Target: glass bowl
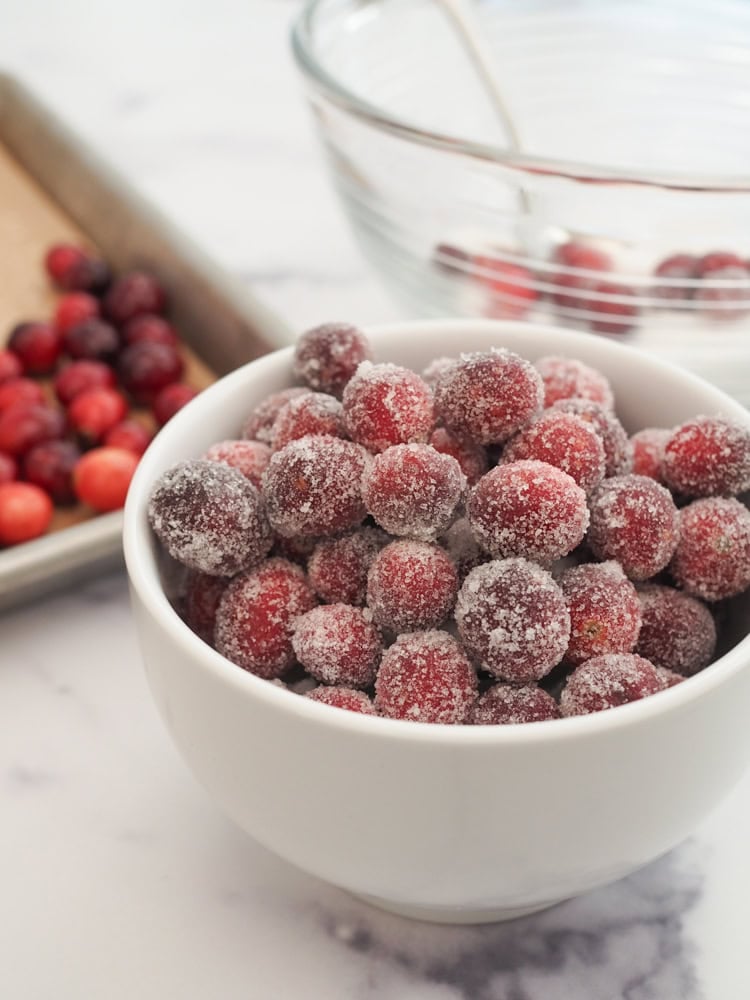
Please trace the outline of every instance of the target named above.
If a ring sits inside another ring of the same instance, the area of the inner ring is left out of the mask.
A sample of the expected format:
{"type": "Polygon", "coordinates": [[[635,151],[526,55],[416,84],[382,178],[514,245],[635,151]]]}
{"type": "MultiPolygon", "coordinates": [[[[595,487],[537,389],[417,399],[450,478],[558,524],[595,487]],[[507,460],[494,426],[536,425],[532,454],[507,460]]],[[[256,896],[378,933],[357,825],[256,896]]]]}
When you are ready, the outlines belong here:
{"type": "Polygon", "coordinates": [[[750,135],[746,125],[750,99],[750,6],[738,0],[716,3],[669,0],[548,0],[479,2],[472,8],[520,136],[521,152],[513,144],[438,0],[312,0],[294,26],[293,46],[336,187],[364,252],[410,315],[449,315],[546,321],[622,339],[698,371],[746,404],[750,404],[750,135]]]}

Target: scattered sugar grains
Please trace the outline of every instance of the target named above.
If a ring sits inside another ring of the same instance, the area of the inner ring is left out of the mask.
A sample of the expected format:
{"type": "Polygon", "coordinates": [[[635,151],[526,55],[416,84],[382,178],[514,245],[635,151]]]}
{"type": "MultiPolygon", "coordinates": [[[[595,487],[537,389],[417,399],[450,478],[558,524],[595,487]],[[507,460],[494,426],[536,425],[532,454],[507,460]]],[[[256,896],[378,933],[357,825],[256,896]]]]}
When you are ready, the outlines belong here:
{"type": "Polygon", "coordinates": [[[500,679],[521,684],[539,680],[563,659],[570,639],[570,618],[562,591],[549,573],[536,564],[520,558],[485,563],[471,571],[459,591],[455,613],[459,634],[466,648],[479,659],[487,671],[500,679]]]}
{"type": "Polygon", "coordinates": [[[712,497],[694,501],[679,512],[680,538],[669,568],[676,584],[688,592],[707,601],[715,601],[737,595],[750,586],[750,511],[735,499],[712,497]]]}
{"type": "Polygon", "coordinates": [[[366,715],[374,715],[378,714],[372,701],[366,693],[360,690],[339,686],[318,686],[307,692],[304,696],[314,701],[338,708],[366,715]]]}
{"type": "Polygon", "coordinates": [[[665,445],[661,472],[665,482],[674,492],[691,497],[720,495],[733,496],[750,489],[750,427],[719,417],[698,416],[676,428],[665,445]]]}
{"type": "Polygon", "coordinates": [[[553,405],[554,409],[573,414],[590,423],[602,440],[605,456],[605,477],[627,474],[631,471],[633,458],[631,444],[626,431],[615,414],[598,403],[585,399],[573,398],[560,400],[553,405]]]}
{"type": "Polygon", "coordinates": [[[361,522],[366,514],[361,492],[361,478],[372,457],[359,444],[329,436],[309,436],[291,442],[280,451],[274,453],[263,477],[262,488],[271,525],[282,537],[330,535],[344,531],[361,522]]]}
{"type": "Polygon", "coordinates": [[[340,603],[352,605],[363,605],[366,599],[367,577],[371,563],[381,548],[390,541],[389,535],[377,528],[364,527],[338,537],[324,539],[317,543],[311,553],[307,566],[309,582],[318,597],[326,603],[340,603]]]}
{"type": "Polygon", "coordinates": [[[521,460],[537,460],[545,462],[563,470],[588,494],[603,480],[605,471],[605,456],[602,442],[592,425],[576,415],[559,410],[550,409],[544,411],[523,428],[508,442],[502,456],[503,463],[521,460]]]}
{"type": "Polygon", "coordinates": [[[655,584],[641,584],[638,589],[642,612],[642,625],[635,651],[656,665],[683,676],[691,676],[702,669],[711,662],[715,651],[717,638],[715,622],[709,609],[697,599],[667,586],[655,584]]]}
{"type": "Polygon", "coordinates": [[[374,558],[368,574],[367,603],[377,624],[394,632],[403,632],[439,626],[450,614],[455,603],[458,586],[457,568],[444,549],[437,545],[411,540],[397,540],[384,547],[374,558]]]}
{"type": "Polygon", "coordinates": [[[393,364],[375,364],[363,362],[345,388],[343,396],[344,421],[351,438],[376,454],[395,444],[427,441],[434,425],[434,407],[431,389],[415,372],[393,364]]]}
{"type": "Polygon", "coordinates": [[[299,662],[314,678],[324,683],[364,689],[373,683],[382,652],[381,637],[369,611],[342,604],[329,604],[316,607],[297,618],[293,624],[292,646],[299,662]]]}
{"type": "Polygon", "coordinates": [[[542,408],[544,392],[541,376],[528,361],[505,349],[495,349],[488,352],[466,354],[438,375],[434,386],[436,410],[443,423],[454,432],[468,436],[481,445],[505,442],[542,408]]]}
{"type": "Polygon", "coordinates": [[[534,460],[523,460],[497,466],[483,477],[471,492],[466,507],[468,520],[479,542],[494,556],[500,558],[518,556],[548,564],[568,554],[582,541],[589,523],[589,514],[585,493],[567,473],[545,462],[534,460]]]}
{"type": "Polygon", "coordinates": [[[280,450],[291,441],[313,434],[346,437],[343,419],[342,405],[333,395],[311,391],[293,398],[282,406],[275,419],[271,429],[271,445],[274,451],[280,450]]]}
{"type": "Polygon", "coordinates": [[[466,479],[457,461],[449,455],[439,453],[428,444],[413,443],[392,446],[375,457],[362,476],[362,494],[366,509],[379,525],[391,534],[426,541],[433,541],[446,530],[453,520],[466,488],[466,479]]]}
{"type": "Polygon", "coordinates": [[[553,697],[536,685],[514,685],[499,683],[491,687],[478,697],[470,712],[468,722],[474,725],[498,725],[517,724],[541,721],[560,717],[560,710],[553,697]]]}
{"type": "Polygon", "coordinates": [[[426,723],[456,724],[465,723],[477,693],[478,682],[475,670],[457,642],[447,632],[434,630],[411,632],[400,636],[384,653],[375,683],[375,703],[380,712],[388,717],[426,723]]]}
{"type": "Polygon", "coordinates": [[[281,558],[271,558],[254,570],[237,576],[230,582],[219,603],[216,616],[215,635],[216,649],[234,663],[246,670],[266,679],[278,678],[295,662],[292,644],[292,626],[295,619],[315,606],[315,599],[301,568],[281,558]]]}
{"type": "Polygon", "coordinates": [[[576,665],[595,656],[607,653],[631,652],[635,648],[641,627],[641,604],[635,587],[627,578],[616,561],[600,563],[585,563],[563,571],[559,581],[571,618],[571,635],[565,658],[568,663],[576,665]]]}
{"type": "Polygon", "coordinates": [[[614,408],[614,397],[609,381],[604,374],[576,359],[557,356],[546,356],[537,360],[535,366],[542,377],[545,393],[544,406],[550,407],[559,400],[574,398],[588,399],[610,410],[614,408]]]}
{"type": "Polygon", "coordinates": [[[369,343],[364,333],[354,326],[346,323],[327,323],[311,329],[302,334],[297,341],[294,353],[293,368],[294,376],[316,391],[327,393],[340,398],[346,385],[362,361],[371,360],[372,355],[369,343]]]}
{"type": "Polygon", "coordinates": [[[248,568],[261,560],[271,548],[272,536],[262,499],[258,491],[240,471],[221,463],[199,459],[181,462],[166,471],[158,480],[149,499],[148,516],[152,528],[172,558],[192,569],[212,575],[229,576],[248,568]]]}
{"type": "Polygon", "coordinates": [[[267,444],[254,440],[224,440],[213,445],[206,451],[203,457],[207,460],[221,462],[235,468],[243,474],[256,488],[260,489],[262,476],[270,460],[271,450],[267,444]]]}
{"type": "Polygon", "coordinates": [[[666,685],[654,665],[644,658],[634,653],[609,653],[589,659],[576,668],[567,680],[560,697],[560,708],[563,716],[583,715],[605,710],[634,701],[663,690],[666,685]]]}

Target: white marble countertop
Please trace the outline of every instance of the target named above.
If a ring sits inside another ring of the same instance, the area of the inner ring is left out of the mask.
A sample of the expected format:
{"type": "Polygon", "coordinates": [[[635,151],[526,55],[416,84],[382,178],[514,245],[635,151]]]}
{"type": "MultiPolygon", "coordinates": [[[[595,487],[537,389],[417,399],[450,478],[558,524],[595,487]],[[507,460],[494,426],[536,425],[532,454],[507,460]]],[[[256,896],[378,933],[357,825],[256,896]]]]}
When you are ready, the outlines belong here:
{"type": "MultiPolygon", "coordinates": [[[[750,996],[750,960],[744,938],[750,919],[750,774],[684,846],[627,880],[523,921],[477,928],[431,927],[384,915],[291,868],[252,842],[217,811],[178,759],[149,701],[122,573],[0,617],[0,996],[12,1000],[311,998],[370,1000],[741,1000],[750,996]]],[[[126,4],[4,0],[0,65],[22,77],[161,208],[299,329],[333,317],[369,323],[397,315],[358,255],[328,187],[287,47],[287,26],[298,8],[296,0],[164,0],[126,4]]]]}

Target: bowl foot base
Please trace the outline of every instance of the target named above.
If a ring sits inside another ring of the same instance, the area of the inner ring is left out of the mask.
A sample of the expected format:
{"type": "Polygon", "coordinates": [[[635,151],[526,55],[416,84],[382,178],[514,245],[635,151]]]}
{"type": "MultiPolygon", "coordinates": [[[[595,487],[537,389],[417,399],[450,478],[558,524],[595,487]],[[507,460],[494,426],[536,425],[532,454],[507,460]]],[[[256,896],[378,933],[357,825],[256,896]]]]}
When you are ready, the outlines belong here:
{"type": "Polygon", "coordinates": [[[352,893],[357,898],[380,909],[406,918],[434,923],[463,925],[501,922],[527,916],[554,906],[564,901],[560,899],[526,906],[503,908],[479,908],[401,904],[366,894],[352,893]]]}

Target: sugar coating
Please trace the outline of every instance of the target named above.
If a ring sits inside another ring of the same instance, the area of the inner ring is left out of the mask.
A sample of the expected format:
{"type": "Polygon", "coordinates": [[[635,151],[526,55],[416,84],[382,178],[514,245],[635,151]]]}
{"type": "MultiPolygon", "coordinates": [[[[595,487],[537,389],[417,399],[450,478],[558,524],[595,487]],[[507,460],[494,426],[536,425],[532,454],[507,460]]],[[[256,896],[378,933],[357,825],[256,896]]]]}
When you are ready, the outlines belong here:
{"type": "Polygon", "coordinates": [[[487,561],[489,557],[477,540],[466,517],[456,520],[440,539],[440,543],[444,548],[454,563],[457,570],[460,585],[471,570],[477,566],[487,561]]]}
{"type": "Polygon", "coordinates": [[[317,536],[307,536],[285,537],[276,535],[270,555],[281,557],[306,568],[308,560],[318,542],[317,536]]]}
{"type": "Polygon", "coordinates": [[[488,469],[488,458],[486,450],[480,445],[443,427],[438,427],[433,432],[428,443],[437,451],[453,457],[458,463],[469,485],[475,485],[488,469]]]}
{"type": "Polygon", "coordinates": [[[314,701],[334,707],[368,715],[377,715],[378,713],[370,697],[363,691],[340,686],[319,686],[308,691],[303,695],[314,701]]]}
{"type": "Polygon", "coordinates": [[[439,453],[428,444],[413,443],[392,446],[375,457],[362,476],[362,495],[367,511],[381,527],[393,535],[412,538],[423,541],[434,541],[452,522],[466,491],[466,479],[457,461],[449,455],[439,453]]]}
{"type": "Polygon", "coordinates": [[[443,423],[454,432],[467,436],[479,444],[504,443],[542,408],[544,392],[541,376],[528,361],[505,349],[493,349],[492,351],[466,354],[439,375],[434,386],[436,411],[443,423]]]}
{"type": "Polygon", "coordinates": [[[675,686],[685,680],[684,676],[661,666],[656,665],[655,669],[664,689],[665,689],[675,686]]]}
{"type": "Polygon", "coordinates": [[[562,592],[549,573],[536,564],[520,558],[511,558],[483,564],[470,572],[459,591],[455,612],[459,635],[467,649],[480,660],[485,668],[496,677],[518,685],[539,680],[561,661],[567,649],[570,635],[570,618],[562,592]]]}
{"type": "Polygon", "coordinates": [[[750,586],[750,511],[736,499],[712,497],[694,501],[679,512],[680,538],[669,569],[677,585],[695,596],[711,602],[739,594],[750,586]]]}
{"type": "Polygon", "coordinates": [[[272,536],[261,495],[242,473],[222,463],[204,460],[189,460],[177,464],[161,475],[152,492],[148,506],[148,517],[153,530],[171,556],[188,567],[211,575],[231,576],[259,562],[271,548],[272,536]]]}
{"type": "Polygon", "coordinates": [[[485,475],[470,493],[466,508],[468,520],[479,542],[496,558],[522,556],[548,565],[572,551],[582,540],[588,527],[589,517],[585,493],[566,472],[547,463],[534,460],[523,460],[497,466],[485,475]]]}
{"type": "Polygon", "coordinates": [[[578,398],[590,400],[610,411],[614,406],[614,397],[610,383],[604,374],[576,359],[549,355],[536,360],[535,366],[542,378],[545,392],[544,407],[550,407],[556,402],[563,399],[578,398]]]}
{"type": "Polygon", "coordinates": [[[502,458],[503,463],[526,459],[533,459],[545,462],[563,470],[588,494],[603,480],[605,471],[605,457],[603,443],[591,424],[576,415],[559,410],[551,409],[544,411],[518,432],[506,445],[502,458]]]}
{"type": "Polygon", "coordinates": [[[477,698],[469,714],[468,723],[475,725],[496,725],[519,724],[549,720],[560,717],[560,711],[553,697],[536,685],[525,685],[519,686],[499,683],[492,686],[477,698]]]}
{"type": "Polygon", "coordinates": [[[341,402],[329,394],[311,391],[294,397],[283,405],[278,412],[271,429],[271,446],[274,451],[280,450],[290,442],[308,435],[330,435],[336,437],[346,437],[341,402]]]}
{"type": "Polygon", "coordinates": [[[656,665],[684,676],[691,676],[709,664],[714,656],[717,638],[715,622],[709,609],[698,600],[671,587],[655,584],[642,584],[638,589],[642,612],[642,625],[635,651],[656,665]]]}
{"type": "Polygon", "coordinates": [[[323,683],[359,688],[368,687],[373,683],[382,652],[381,637],[369,611],[343,604],[331,604],[314,607],[293,622],[292,646],[299,662],[312,676],[323,683]]]}
{"type": "Polygon", "coordinates": [[[559,581],[571,619],[571,635],[565,658],[567,662],[576,665],[592,657],[612,652],[631,652],[635,649],[641,627],[641,604],[635,587],[627,578],[617,562],[610,561],[602,563],[586,563],[567,569],[561,574],[559,581]]]}
{"type": "Polygon", "coordinates": [[[183,605],[185,621],[192,630],[209,645],[213,645],[216,614],[219,602],[228,584],[228,577],[213,576],[195,571],[189,571],[185,586],[183,605]]]}
{"type": "Polygon", "coordinates": [[[416,373],[395,364],[374,364],[365,360],[345,388],[343,399],[344,420],[350,437],[375,454],[395,444],[427,441],[434,424],[434,407],[431,389],[416,373]]]}
{"type": "Polygon", "coordinates": [[[661,469],[666,444],[672,433],[668,428],[644,428],[629,437],[632,451],[632,473],[639,475],[647,476],[665,485],[661,469]]]}
{"type": "Polygon", "coordinates": [[[291,442],[280,451],[274,453],[263,476],[262,487],[271,526],[283,537],[329,535],[344,531],[361,522],[366,514],[361,492],[361,478],[371,459],[365,449],[353,442],[323,435],[306,437],[291,442]]]}
{"type": "Polygon", "coordinates": [[[560,707],[563,717],[588,714],[616,707],[664,690],[664,682],[653,665],[646,659],[634,653],[611,653],[591,658],[577,667],[569,677],[560,696],[560,707]]]}
{"type": "Polygon", "coordinates": [[[720,495],[733,496],[750,489],[750,427],[721,417],[698,416],[676,428],[665,445],[662,463],[662,473],[665,483],[675,492],[691,497],[720,495]]]}
{"type": "Polygon", "coordinates": [[[267,679],[280,677],[295,661],[292,643],[293,624],[296,618],[315,606],[315,598],[300,567],[281,558],[271,558],[249,572],[236,576],[228,585],[218,605],[214,637],[217,651],[245,670],[267,679]]]}
{"type": "Polygon", "coordinates": [[[326,603],[340,603],[354,605],[363,605],[366,599],[367,577],[371,563],[380,549],[390,541],[389,536],[378,528],[364,527],[339,537],[324,539],[317,543],[310,556],[307,567],[309,581],[317,596],[326,603]]]}
{"type": "Polygon", "coordinates": [[[270,460],[271,450],[267,444],[256,440],[236,440],[228,439],[213,444],[205,453],[203,457],[211,461],[223,462],[241,472],[256,488],[260,489],[262,476],[270,460]]]}
{"type": "Polygon", "coordinates": [[[434,627],[442,623],[453,610],[458,586],[456,567],[446,552],[437,545],[411,540],[398,540],[384,547],[375,557],[368,572],[367,603],[377,624],[395,632],[403,632],[434,627]]]}
{"type": "Polygon", "coordinates": [[[650,478],[633,474],[606,479],[590,498],[591,520],[587,540],[595,556],[602,560],[614,559],[619,562],[627,576],[634,580],[643,581],[655,575],[667,566],[676,548],[680,533],[678,511],[668,490],[650,478]]]}
{"type": "Polygon", "coordinates": [[[241,434],[242,438],[252,440],[258,440],[270,445],[273,424],[280,409],[290,400],[309,391],[305,387],[294,386],[271,394],[259,403],[246,419],[242,427],[241,434]]]}
{"type": "Polygon", "coordinates": [[[432,360],[421,373],[422,379],[432,388],[440,374],[456,362],[458,359],[454,357],[442,356],[432,360]]]}
{"type": "Polygon", "coordinates": [[[475,670],[457,642],[446,632],[433,630],[412,632],[400,636],[384,653],[375,683],[375,705],[384,716],[426,723],[460,724],[465,722],[476,696],[478,683],[475,670]]]}
{"type": "Polygon", "coordinates": [[[363,332],[351,324],[332,322],[308,330],[299,337],[294,352],[293,375],[315,390],[333,395],[340,398],[346,385],[361,362],[372,359],[372,351],[368,340],[363,332]]]}
{"type": "Polygon", "coordinates": [[[616,415],[596,402],[584,399],[577,398],[561,400],[554,404],[554,408],[576,415],[591,424],[602,440],[605,456],[605,477],[628,474],[632,468],[632,447],[627,433],[616,415]]]}

